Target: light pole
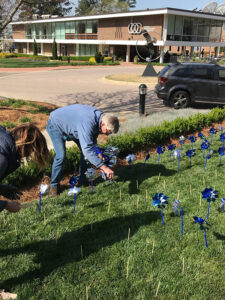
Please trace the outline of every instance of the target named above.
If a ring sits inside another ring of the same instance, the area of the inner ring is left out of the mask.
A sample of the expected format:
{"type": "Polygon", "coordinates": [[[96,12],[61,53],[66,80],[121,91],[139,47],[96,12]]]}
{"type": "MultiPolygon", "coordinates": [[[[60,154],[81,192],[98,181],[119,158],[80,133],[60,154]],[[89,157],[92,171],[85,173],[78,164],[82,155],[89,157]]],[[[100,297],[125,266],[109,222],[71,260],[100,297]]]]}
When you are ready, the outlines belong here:
{"type": "Polygon", "coordinates": [[[147,86],[145,84],[141,84],[139,87],[139,116],[143,116],[145,112],[145,100],[147,92],[147,86]]]}

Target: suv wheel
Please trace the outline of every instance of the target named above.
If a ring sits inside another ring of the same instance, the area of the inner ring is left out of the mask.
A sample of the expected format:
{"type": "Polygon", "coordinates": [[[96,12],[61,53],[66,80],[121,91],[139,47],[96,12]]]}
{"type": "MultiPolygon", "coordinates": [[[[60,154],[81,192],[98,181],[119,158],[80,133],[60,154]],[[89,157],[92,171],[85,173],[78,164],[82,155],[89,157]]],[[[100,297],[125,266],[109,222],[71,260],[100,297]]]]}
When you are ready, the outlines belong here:
{"type": "Polygon", "coordinates": [[[190,102],[190,98],[189,94],[185,91],[181,90],[178,90],[171,95],[170,100],[170,105],[176,109],[183,108],[185,108],[189,106],[190,102]]]}

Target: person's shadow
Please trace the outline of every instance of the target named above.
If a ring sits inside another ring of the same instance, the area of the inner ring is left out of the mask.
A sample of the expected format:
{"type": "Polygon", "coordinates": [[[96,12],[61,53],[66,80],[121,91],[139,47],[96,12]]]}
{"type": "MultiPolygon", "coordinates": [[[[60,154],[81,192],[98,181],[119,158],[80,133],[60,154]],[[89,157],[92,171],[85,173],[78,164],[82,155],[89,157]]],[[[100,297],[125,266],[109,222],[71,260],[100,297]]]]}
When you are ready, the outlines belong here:
{"type": "Polygon", "coordinates": [[[77,262],[81,260],[81,244],[83,251],[83,258],[85,258],[92,254],[97,252],[104,247],[107,247],[128,238],[128,230],[130,227],[130,239],[136,233],[141,226],[145,226],[157,221],[160,217],[160,212],[156,211],[151,211],[143,213],[137,213],[126,216],[115,217],[91,224],[86,225],[75,231],[65,233],[57,240],[50,240],[30,243],[22,247],[7,249],[0,249],[0,257],[2,258],[8,255],[18,255],[22,253],[36,253],[35,263],[39,264],[41,268],[26,272],[22,275],[18,277],[13,277],[2,282],[0,284],[9,290],[13,287],[33,280],[38,277],[42,280],[57,268],[72,262],[77,262]]]}
{"type": "Polygon", "coordinates": [[[176,171],[168,169],[162,164],[157,165],[159,164],[146,163],[146,164],[139,162],[135,164],[130,166],[121,167],[116,173],[117,177],[119,178],[115,180],[117,181],[122,181],[127,182],[125,181],[130,181],[129,186],[129,194],[134,194],[138,193],[137,182],[138,180],[138,186],[142,184],[145,180],[154,176],[161,176],[165,176],[167,177],[172,175],[177,172],[176,171]]]}

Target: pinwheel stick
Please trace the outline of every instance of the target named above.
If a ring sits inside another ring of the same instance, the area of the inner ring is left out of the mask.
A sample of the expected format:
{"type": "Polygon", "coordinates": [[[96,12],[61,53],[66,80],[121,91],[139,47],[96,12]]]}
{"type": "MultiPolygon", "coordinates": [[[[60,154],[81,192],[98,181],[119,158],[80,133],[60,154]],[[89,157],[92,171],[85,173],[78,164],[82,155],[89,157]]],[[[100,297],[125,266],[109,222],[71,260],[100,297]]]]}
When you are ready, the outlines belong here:
{"type": "Polygon", "coordinates": [[[180,157],[178,155],[178,172],[179,174],[180,161],[180,157]]]}
{"type": "Polygon", "coordinates": [[[203,170],[205,171],[206,166],[207,164],[207,159],[208,161],[207,157],[205,163],[203,170]]]}
{"type": "Polygon", "coordinates": [[[206,248],[208,248],[207,240],[206,231],[207,230],[204,230],[205,242],[206,248]]]}
{"type": "Polygon", "coordinates": [[[220,155],[220,161],[219,166],[221,166],[222,155],[220,155]]]}
{"type": "Polygon", "coordinates": [[[161,215],[162,223],[164,226],[163,213],[163,208],[161,208],[161,215]]]}
{"type": "Polygon", "coordinates": [[[158,160],[158,164],[160,164],[160,155],[159,153],[158,160]]]}
{"type": "Polygon", "coordinates": [[[203,151],[203,158],[205,158],[205,148],[203,151]]]}
{"type": "Polygon", "coordinates": [[[93,193],[93,175],[91,173],[91,193],[93,193]]]}
{"type": "Polygon", "coordinates": [[[183,209],[181,206],[181,233],[183,237],[183,209]]]}
{"type": "Polygon", "coordinates": [[[210,205],[210,201],[208,204],[208,206],[207,219],[208,221],[209,215],[210,205]]]}
{"type": "Polygon", "coordinates": [[[190,169],[191,167],[191,157],[190,159],[190,169]]]}
{"type": "Polygon", "coordinates": [[[75,216],[75,212],[76,198],[76,194],[74,192],[74,207],[73,212],[75,216]]]}
{"type": "Polygon", "coordinates": [[[39,214],[41,214],[41,193],[40,191],[40,195],[39,208],[39,214]]]}
{"type": "Polygon", "coordinates": [[[170,158],[171,160],[172,151],[171,149],[170,152],[170,158]]]}

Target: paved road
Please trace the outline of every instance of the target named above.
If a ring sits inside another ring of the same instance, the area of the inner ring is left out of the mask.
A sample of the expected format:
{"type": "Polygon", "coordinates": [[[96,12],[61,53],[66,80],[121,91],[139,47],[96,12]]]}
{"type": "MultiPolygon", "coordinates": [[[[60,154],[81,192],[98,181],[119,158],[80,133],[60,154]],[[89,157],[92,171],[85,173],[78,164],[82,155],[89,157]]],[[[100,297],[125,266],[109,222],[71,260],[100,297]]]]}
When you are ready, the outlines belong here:
{"type": "MultiPolygon", "coordinates": [[[[59,70],[44,70],[21,72],[17,71],[7,72],[0,71],[0,96],[28,100],[47,102],[53,103],[62,106],[74,103],[80,103],[92,105],[104,110],[105,112],[128,113],[137,112],[139,99],[138,90],[139,84],[114,82],[110,80],[104,80],[105,76],[112,74],[142,74],[144,70],[145,66],[132,66],[87,67],[59,70]]],[[[164,107],[161,100],[157,99],[153,91],[154,85],[148,85],[148,93],[146,99],[146,113],[167,110],[169,109],[164,107]]]]}

